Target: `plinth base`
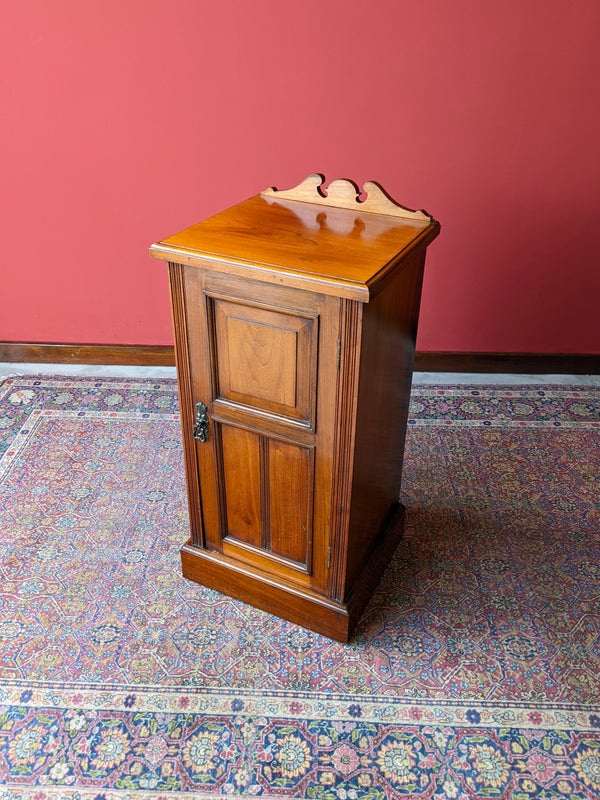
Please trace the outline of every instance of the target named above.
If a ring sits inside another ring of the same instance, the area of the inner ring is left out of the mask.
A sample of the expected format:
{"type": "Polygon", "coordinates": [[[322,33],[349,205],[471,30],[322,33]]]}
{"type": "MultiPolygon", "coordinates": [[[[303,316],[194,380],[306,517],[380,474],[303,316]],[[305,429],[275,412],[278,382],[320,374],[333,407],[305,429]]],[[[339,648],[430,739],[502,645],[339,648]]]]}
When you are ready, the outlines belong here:
{"type": "Polygon", "coordinates": [[[277,616],[346,644],[351,638],[353,631],[402,535],[404,511],[402,504],[397,504],[385,529],[359,577],[352,588],[345,602],[336,601],[291,585],[258,570],[249,567],[219,553],[200,548],[188,542],[181,548],[182,572],[184,577],[254,606],[277,616]]]}

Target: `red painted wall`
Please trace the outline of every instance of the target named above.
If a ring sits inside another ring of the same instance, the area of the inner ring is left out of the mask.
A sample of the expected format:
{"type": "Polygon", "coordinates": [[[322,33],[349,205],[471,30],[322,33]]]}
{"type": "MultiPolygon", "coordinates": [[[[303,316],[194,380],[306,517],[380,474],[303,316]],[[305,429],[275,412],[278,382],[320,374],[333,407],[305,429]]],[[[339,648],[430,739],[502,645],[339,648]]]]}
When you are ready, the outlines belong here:
{"type": "Polygon", "coordinates": [[[418,344],[420,350],[600,353],[599,299],[600,295],[600,104],[598,100],[600,5],[594,0],[412,1],[282,0],[224,0],[219,3],[182,0],[25,0],[3,5],[0,203],[2,223],[0,341],[163,344],[172,342],[165,266],[147,256],[148,244],[271,185],[290,187],[312,172],[357,180],[378,179],[400,203],[429,210],[442,224],[442,234],[429,250],[418,344]]]}

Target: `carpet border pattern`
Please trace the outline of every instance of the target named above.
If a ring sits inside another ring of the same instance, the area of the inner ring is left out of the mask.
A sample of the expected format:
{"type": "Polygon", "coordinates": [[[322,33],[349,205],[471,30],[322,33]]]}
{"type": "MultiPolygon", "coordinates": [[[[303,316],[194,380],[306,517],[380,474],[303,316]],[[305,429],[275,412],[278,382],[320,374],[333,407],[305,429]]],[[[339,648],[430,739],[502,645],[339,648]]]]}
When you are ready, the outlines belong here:
{"type": "MultiPolygon", "coordinates": [[[[346,800],[424,797],[453,800],[487,798],[592,800],[600,795],[600,705],[467,701],[289,691],[272,691],[10,680],[0,680],[0,800],[213,800],[217,796],[346,800]]],[[[0,404],[8,401],[14,424],[0,427],[0,477],[8,471],[34,425],[47,417],[114,418],[124,420],[178,419],[174,379],[137,380],[28,376],[8,379],[0,388],[0,404]],[[56,390],[61,389],[68,407],[70,389],[88,390],[80,411],[56,408],[56,390]],[[47,410],[30,389],[54,392],[55,406],[47,410]],[[122,394],[134,389],[136,404],[123,403],[122,394]],[[111,398],[116,392],[121,398],[119,411],[111,411],[111,398]],[[162,404],[154,404],[156,390],[165,394],[162,404]]],[[[409,424],[413,427],[446,426],[585,430],[594,435],[600,428],[598,388],[554,386],[419,386],[413,387],[409,424]]]]}

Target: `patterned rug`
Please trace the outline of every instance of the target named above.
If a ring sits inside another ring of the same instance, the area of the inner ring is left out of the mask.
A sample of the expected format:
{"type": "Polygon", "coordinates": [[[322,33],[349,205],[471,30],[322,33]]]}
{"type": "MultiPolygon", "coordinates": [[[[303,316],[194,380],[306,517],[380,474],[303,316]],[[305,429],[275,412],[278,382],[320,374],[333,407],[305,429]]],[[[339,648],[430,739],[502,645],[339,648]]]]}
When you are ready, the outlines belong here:
{"type": "Polygon", "coordinates": [[[567,387],[415,386],[412,395],[402,500],[407,506],[407,531],[350,645],[342,645],[182,579],[178,548],[189,535],[175,382],[31,376],[8,379],[0,388],[0,787],[0,800],[168,800],[230,796],[332,800],[400,798],[596,798],[600,796],[600,389],[567,387]]]}

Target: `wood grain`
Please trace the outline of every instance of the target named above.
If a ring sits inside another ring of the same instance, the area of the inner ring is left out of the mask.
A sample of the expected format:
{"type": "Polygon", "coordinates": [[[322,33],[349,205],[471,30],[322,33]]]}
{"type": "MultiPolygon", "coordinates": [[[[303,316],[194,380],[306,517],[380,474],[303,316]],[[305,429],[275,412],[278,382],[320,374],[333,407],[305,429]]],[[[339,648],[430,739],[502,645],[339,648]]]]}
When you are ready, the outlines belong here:
{"type": "Polygon", "coordinates": [[[258,547],[263,546],[263,539],[261,509],[261,483],[255,478],[261,473],[261,439],[255,432],[234,426],[220,425],[219,448],[219,460],[223,477],[219,487],[222,491],[225,510],[223,522],[223,538],[231,537],[258,547]]]}
{"type": "Polygon", "coordinates": [[[360,348],[361,343],[363,304],[344,300],[340,303],[339,331],[340,329],[339,366],[336,400],[335,458],[332,467],[334,501],[332,511],[332,565],[329,583],[330,596],[343,601],[346,578],[350,510],[357,414],[360,348]]]}
{"type": "Polygon", "coordinates": [[[151,246],[151,254],[155,257],[280,285],[368,302],[375,284],[385,278],[398,254],[408,255],[411,251],[426,245],[439,234],[439,223],[429,219],[407,219],[369,213],[360,210],[350,211],[298,202],[282,201],[258,195],[151,246]],[[327,224],[330,215],[335,224],[327,224]],[[341,225],[340,214],[346,223],[341,225]]]}
{"type": "Polygon", "coordinates": [[[263,284],[188,266],[182,268],[185,286],[185,316],[188,357],[185,367],[194,404],[200,399],[208,409],[210,435],[208,442],[197,443],[188,470],[199,475],[205,546],[231,560],[289,580],[322,595],[326,593],[331,497],[331,470],[335,408],[331,398],[336,384],[325,376],[335,375],[338,300],[283,287],[271,287],[272,308],[266,308],[263,284]],[[272,394],[282,402],[294,400],[295,406],[274,409],[267,395],[272,394]],[[232,337],[231,321],[248,325],[243,337],[232,337]],[[310,425],[292,415],[293,408],[309,411],[310,425]],[[252,341],[256,355],[246,353],[247,343],[252,341]],[[288,350],[287,335],[294,335],[294,347],[288,350]]]}
{"type": "Polygon", "coordinates": [[[345,605],[303,589],[275,575],[263,572],[251,566],[187,544],[181,549],[182,571],[184,577],[223,592],[235,598],[336,640],[347,643],[351,635],[349,612],[345,605]]]}
{"type": "Polygon", "coordinates": [[[291,443],[270,439],[268,452],[269,528],[271,552],[304,565],[310,572],[311,566],[312,532],[312,509],[314,490],[314,449],[302,447],[291,443]]]}
{"type": "Polygon", "coordinates": [[[194,413],[192,388],[190,378],[188,340],[187,334],[188,324],[186,315],[185,292],[182,265],[175,263],[168,263],[169,286],[174,330],[176,360],[178,379],[178,387],[184,456],[186,467],[186,478],[191,537],[192,542],[201,548],[206,545],[202,520],[202,510],[200,500],[200,481],[195,459],[195,442],[193,436],[194,413]]]}
{"type": "Polygon", "coordinates": [[[401,265],[387,285],[369,304],[363,306],[358,374],[357,405],[355,413],[355,437],[349,507],[347,562],[343,597],[352,590],[373,550],[377,547],[382,524],[399,500],[417,324],[425,255],[423,251],[414,254],[401,265]]]}
{"type": "Polygon", "coordinates": [[[359,210],[363,212],[421,221],[431,221],[431,216],[422,211],[413,211],[396,202],[389,195],[377,182],[369,181],[364,184],[362,192],[367,195],[363,200],[360,196],[361,191],[354,182],[346,179],[334,180],[325,188],[326,179],[322,174],[314,174],[306,178],[297,186],[287,190],[278,190],[274,188],[269,188],[260,193],[262,197],[305,202],[326,206],[331,206],[353,211],[359,210]]]}
{"type": "Polygon", "coordinates": [[[186,469],[200,488],[200,496],[189,493],[197,517],[201,514],[205,544],[196,545],[197,537],[181,550],[184,575],[342,641],[347,641],[401,534],[403,510],[398,501],[415,339],[426,245],[437,235],[440,226],[428,217],[406,216],[376,187],[370,187],[370,210],[357,210],[357,188],[349,181],[335,181],[320,206],[297,197],[320,187],[312,184],[284,197],[255,197],[155,246],[153,253],[181,262],[174,317],[179,345],[178,367],[187,393],[184,416],[189,416],[198,401],[207,407],[210,438],[186,449],[186,469]]]}
{"type": "Polygon", "coordinates": [[[317,321],[315,315],[304,315],[293,310],[269,308],[251,301],[207,295],[210,299],[209,311],[214,329],[214,368],[217,400],[236,403],[299,420],[310,426],[313,420],[316,400],[314,388],[315,383],[317,336],[317,321]]]}

